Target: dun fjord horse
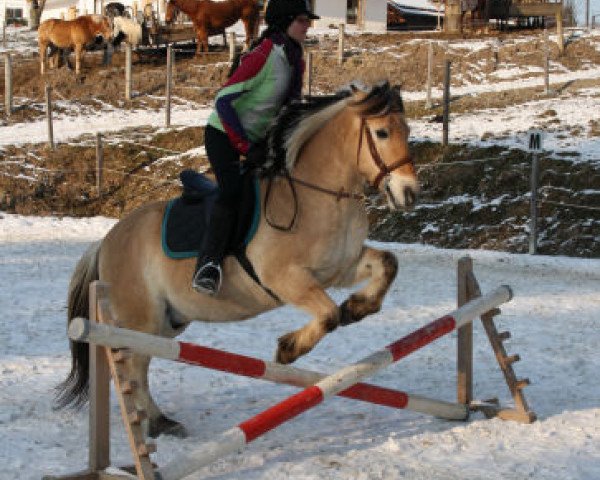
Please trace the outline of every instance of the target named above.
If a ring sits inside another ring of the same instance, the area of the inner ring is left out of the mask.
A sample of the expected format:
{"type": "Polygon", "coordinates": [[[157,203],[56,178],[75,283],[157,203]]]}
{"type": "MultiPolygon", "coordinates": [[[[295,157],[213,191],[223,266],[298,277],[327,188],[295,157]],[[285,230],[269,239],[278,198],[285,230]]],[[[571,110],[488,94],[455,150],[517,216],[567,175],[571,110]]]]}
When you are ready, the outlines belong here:
{"type": "Polygon", "coordinates": [[[96,43],[104,43],[112,39],[112,27],[108,18],[100,15],[85,15],[72,20],[49,19],[41,23],[38,30],[38,39],[41,68],[41,74],[45,73],[49,47],[51,51],[50,56],[58,56],[60,51],[66,51],[75,50],[76,74],[80,74],[82,57],[86,47],[90,47],[96,43]]]}
{"type": "Polygon", "coordinates": [[[231,26],[241,19],[244,25],[246,36],[246,48],[257,35],[259,19],[259,7],[256,0],[226,0],[222,1],[202,0],[168,0],[165,18],[167,25],[173,21],[180,10],[189,16],[194,25],[197,37],[197,43],[196,54],[199,55],[203,51],[208,52],[208,36],[222,34],[226,28],[231,26]]]}
{"type": "MultiPolygon", "coordinates": [[[[195,292],[190,285],[196,259],[174,260],[164,255],[161,240],[161,225],[167,202],[161,201],[141,207],[117,223],[104,239],[92,245],[79,261],[69,285],[68,320],[78,316],[88,317],[88,285],[96,279],[109,283],[111,312],[119,326],[171,338],[182,332],[191,321],[218,322],[243,320],[288,303],[310,314],[311,318],[304,326],[279,338],[275,360],[286,364],[309,352],[327,333],[378,311],[397,272],[397,261],[393,253],[365,246],[368,224],[362,191],[366,182],[382,192],[393,209],[412,206],[419,189],[408,143],[409,129],[405,121],[401,95],[386,82],[368,88],[353,86],[324,105],[305,112],[279,136],[280,145],[287,147],[281,174],[261,179],[261,203],[264,207],[258,228],[247,248],[247,255],[263,287],[254,281],[231,255],[223,263],[224,278],[220,292],[214,297],[195,292]],[[326,292],[326,287],[348,286],[364,281],[365,285],[338,306],[326,292]],[[274,223],[284,224],[294,217],[293,226],[285,231],[274,227],[274,223]]],[[[164,416],[149,393],[147,376],[150,358],[134,355],[125,361],[128,377],[136,382],[134,397],[137,407],[147,412],[149,435],[164,433],[183,435],[186,431],[180,424],[164,416]]],[[[72,343],[72,370],[61,387],[58,405],[81,404],[86,400],[88,380],[88,344],[72,343]]]]}

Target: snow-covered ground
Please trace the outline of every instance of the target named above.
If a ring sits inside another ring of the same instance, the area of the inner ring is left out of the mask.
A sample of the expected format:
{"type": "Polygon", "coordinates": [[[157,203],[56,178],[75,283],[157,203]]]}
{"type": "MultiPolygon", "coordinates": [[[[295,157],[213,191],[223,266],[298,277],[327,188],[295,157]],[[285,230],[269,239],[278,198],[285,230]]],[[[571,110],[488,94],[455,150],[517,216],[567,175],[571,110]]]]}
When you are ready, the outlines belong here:
{"type": "MultiPolygon", "coordinates": [[[[473,257],[477,276],[484,292],[504,283],[512,286],[516,297],[502,308],[498,329],[512,331],[506,349],[523,357],[515,367],[518,376],[532,380],[525,393],[539,420],[531,425],[485,419],[477,413],[467,423],[447,421],[335,397],[251,444],[243,454],[218,461],[192,478],[234,479],[449,480],[501,479],[590,480],[600,479],[600,374],[600,261],[476,251],[451,251],[413,245],[385,244],[399,257],[401,270],[380,313],[328,335],[313,352],[298,362],[298,366],[329,373],[382,347],[455,308],[455,261],[466,253],[473,257]]],[[[71,270],[89,242],[102,237],[115,221],[107,218],[71,219],[22,217],[0,213],[0,480],[37,480],[44,474],[68,473],[85,468],[87,455],[87,412],[53,411],[53,387],[64,378],[70,364],[65,328],[65,297],[71,270]]],[[[297,391],[287,387],[157,360],[151,369],[151,386],[161,407],[188,427],[191,436],[184,440],[160,436],[155,460],[160,466],[297,391]]],[[[553,108],[561,120],[560,126],[546,134],[545,145],[555,151],[578,150],[583,161],[600,162],[600,147],[596,137],[579,136],[575,139],[564,133],[578,126],[586,133],[598,115],[599,85],[551,99],[540,99],[514,109],[488,110],[452,118],[451,135],[456,139],[477,144],[486,130],[511,132],[505,142],[523,146],[524,133],[541,121],[535,114],[553,108]]],[[[279,336],[306,323],[306,315],[287,307],[241,323],[192,325],[181,338],[217,348],[235,343],[236,352],[271,360],[279,336]]],[[[371,382],[449,401],[455,398],[455,335],[450,335],[419,351],[377,375],[371,382]]],[[[127,112],[111,108],[98,117],[57,118],[53,126],[56,142],[98,131],[113,131],[141,123],[162,126],[163,114],[127,112]]],[[[512,401],[480,324],[475,325],[475,394],[480,400],[496,396],[507,405],[512,401]]],[[[112,458],[115,465],[131,463],[127,439],[113,398],[111,424],[112,458]]],[[[21,141],[45,141],[45,124],[28,125],[26,135],[18,125],[0,127],[0,148],[21,141]]],[[[172,122],[181,125],[198,124],[206,113],[191,105],[181,105],[172,113],[172,122]]],[[[425,120],[411,122],[413,137],[438,139],[440,131],[425,120]]],[[[523,86],[522,80],[510,80],[511,72],[504,71],[501,82],[478,86],[485,91],[523,86]]],[[[561,72],[561,83],[583,74],[597,78],[600,71],[596,65],[583,72],[561,72]]],[[[349,292],[333,291],[336,301],[342,301],[349,292]]]]}
{"type": "MultiPolygon", "coordinates": [[[[249,445],[243,453],[225,458],[190,478],[240,479],[485,479],[568,479],[591,480],[600,478],[600,390],[598,386],[600,329],[600,260],[537,257],[478,251],[449,251],[411,245],[385,244],[399,257],[401,269],[381,313],[328,335],[311,354],[297,362],[302,367],[329,373],[384,346],[455,308],[455,261],[466,253],[474,258],[475,272],[484,292],[504,283],[511,285],[516,295],[497,318],[500,330],[510,330],[513,336],[506,344],[509,353],[519,353],[523,359],[514,366],[519,377],[528,377],[533,384],[524,391],[539,420],[531,425],[485,419],[478,413],[467,422],[452,422],[339,398],[328,401],[249,445]]],[[[39,219],[3,214],[0,220],[0,409],[0,479],[39,479],[42,474],[72,472],[86,467],[87,412],[52,411],[53,387],[64,378],[70,365],[65,330],[65,292],[73,266],[89,240],[101,237],[114,222],[110,219],[39,219]]],[[[155,461],[160,465],[289,396],[296,389],[163,361],[154,361],[151,373],[151,384],[159,403],[172,415],[185,423],[192,435],[184,440],[160,436],[155,461]]],[[[302,326],[307,316],[293,308],[286,307],[239,324],[195,324],[180,338],[218,348],[236,344],[236,352],[271,360],[278,336],[302,326]]],[[[455,395],[455,336],[450,334],[375,376],[372,382],[452,402],[455,395]]],[[[510,406],[511,398],[481,326],[475,323],[475,394],[480,400],[496,396],[510,406]]],[[[113,463],[120,465],[132,462],[116,402],[113,398],[111,429],[113,463]]],[[[348,292],[336,291],[332,293],[339,302],[348,292]]]]}

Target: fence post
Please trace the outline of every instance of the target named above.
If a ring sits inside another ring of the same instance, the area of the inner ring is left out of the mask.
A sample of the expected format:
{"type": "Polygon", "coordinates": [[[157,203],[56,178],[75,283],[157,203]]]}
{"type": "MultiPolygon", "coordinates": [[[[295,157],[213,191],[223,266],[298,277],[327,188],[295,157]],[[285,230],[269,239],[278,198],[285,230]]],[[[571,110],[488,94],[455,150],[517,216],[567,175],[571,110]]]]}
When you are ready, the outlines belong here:
{"type": "Polygon", "coordinates": [[[544,87],[545,85],[544,91],[545,95],[550,95],[549,70],[549,46],[548,31],[544,28],[544,45],[543,49],[544,53],[544,87]]]}
{"type": "Polygon", "coordinates": [[[448,146],[449,128],[448,124],[449,122],[449,114],[450,92],[450,73],[451,61],[447,60],[445,62],[444,86],[443,101],[443,135],[442,146],[448,146]]]}
{"type": "Polygon", "coordinates": [[[341,23],[339,25],[338,52],[338,64],[342,66],[344,55],[344,44],[345,28],[345,24],[341,23]]]}
{"type": "Polygon", "coordinates": [[[48,83],[45,87],[46,114],[48,131],[48,144],[51,150],[54,150],[55,147],[53,133],[52,114],[51,91],[51,87],[48,83]]]}
{"type": "Polygon", "coordinates": [[[12,70],[12,66],[11,57],[10,53],[5,53],[5,109],[7,117],[8,117],[12,114],[13,100],[12,70]]]}
{"type": "Polygon", "coordinates": [[[499,40],[496,40],[493,44],[493,58],[494,64],[493,68],[495,72],[498,69],[499,61],[499,54],[500,44],[499,40]]]}
{"type": "Polygon", "coordinates": [[[102,194],[103,172],[103,164],[104,160],[102,138],[102,134],[99,132],[97,132],[96,137],[96,185],[99,203],[102,201],[102,194]]]}
{"type": "Polygon", "coordinates": [[[586,28],[589,32],[590,22],[590,0],[586,0],[585,18],[585,22],[586,28]]]}
{"type": "Polygon", "coordinates": [[[228,37],[229,37],[228,41],[229,45],[229,61],[232,62],[234,61],[236,54],[236,40],[235,32],[228,32],[228,37]]]}
{"type": "Polygon", "coordinates": [[[310,98],[312,94],[312,52],[306,51],[306,82],[305,89],[307,98],[310,98]]]}
{"type": "Polygon", "coordinates": [[[433,57],[433,43],[430,41],[428,45],[428,57],[427,76],[426,95],[426,99],[425,108],[430,109],[432,108],[432,79],[433,57]]]}
{"type": "Polygon", "coordinates": [[[166,115],[165,122],[167,129],[171,124],[171,104],[172,82],[173,51],[172,46],[170,43],[167,47],[167,69],[166,92],[166,115]]]}
{"type": "MultiPolygon", "coordinates": [[[[469,406],[473,398],[473,324],[469,323],[457,329],[457,402],[464,405],[469,406]]],[[[467,256],[459,259],[457,269],[457,306],[460,307],[472,299],[469,290],[469,277],[472,273],[473,267],[471,258],[467,256]]]]}
{"type": "Polygon", "coordinates": [[[125,96],[126,100],[131,100],[132,96],[132,48],[130,44],[126,42],[125,47],[125,96]]]}
{"type": "Polygon", "coordinates": [[[539,179],[539,161],[537,152],[533,150],[532,157],[531,182],[530,218],[529,254],[537,254],[537,220],[538,216],[537,205],[538,177],[539,179]]]}

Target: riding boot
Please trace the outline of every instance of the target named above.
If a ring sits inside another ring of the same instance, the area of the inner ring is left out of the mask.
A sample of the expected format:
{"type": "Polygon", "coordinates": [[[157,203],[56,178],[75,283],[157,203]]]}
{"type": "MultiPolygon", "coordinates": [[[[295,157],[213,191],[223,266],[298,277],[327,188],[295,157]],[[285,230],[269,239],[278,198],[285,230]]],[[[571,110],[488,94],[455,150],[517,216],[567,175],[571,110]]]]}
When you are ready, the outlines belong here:
{"type": "Polygon", "coordinates": [[[192,282],[192,288],[201,293],[212,295],[216,295],[220,288],[222,281],[222,270],[221,265],[233,231],[235,226],[235,215],[232,207],[217,202],[214,206],[212,211],[207,234],[202,249],[199,254],[192,282]]]}

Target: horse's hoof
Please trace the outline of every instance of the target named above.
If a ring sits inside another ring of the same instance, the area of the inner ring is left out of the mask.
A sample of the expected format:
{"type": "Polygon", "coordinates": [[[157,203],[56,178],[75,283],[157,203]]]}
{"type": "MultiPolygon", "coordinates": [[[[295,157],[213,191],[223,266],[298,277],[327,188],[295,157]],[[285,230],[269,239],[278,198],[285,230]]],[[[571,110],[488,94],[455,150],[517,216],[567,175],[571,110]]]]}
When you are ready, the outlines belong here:
{"type": "Polygon", "coordinates": [[[296,347],[295,334],[293,333],[288,333],[278,339],[278,347],[276,355],[276,362],[283,364],[287,364],[291,363],[296,360],[298,356],[295,352],[296,347]]]}
{"type": "Polygon", "coordinates": [[[153,438],[157,438],[161,434],[169,435],[180,438],[186,438],[188,434],[184,426],[180,423],[170,419],[162,414],[158,419],[151,423],[149,430],[149,436],[153,438]]]}
{"type": "Polygon", "coordinates": [[[345,300],[340,307],[340,311],[339,324],[341,326],[346,326],[359,321],[364,317],[358,316],[355,311],[351,308],[350,300],[345,300]]]}

